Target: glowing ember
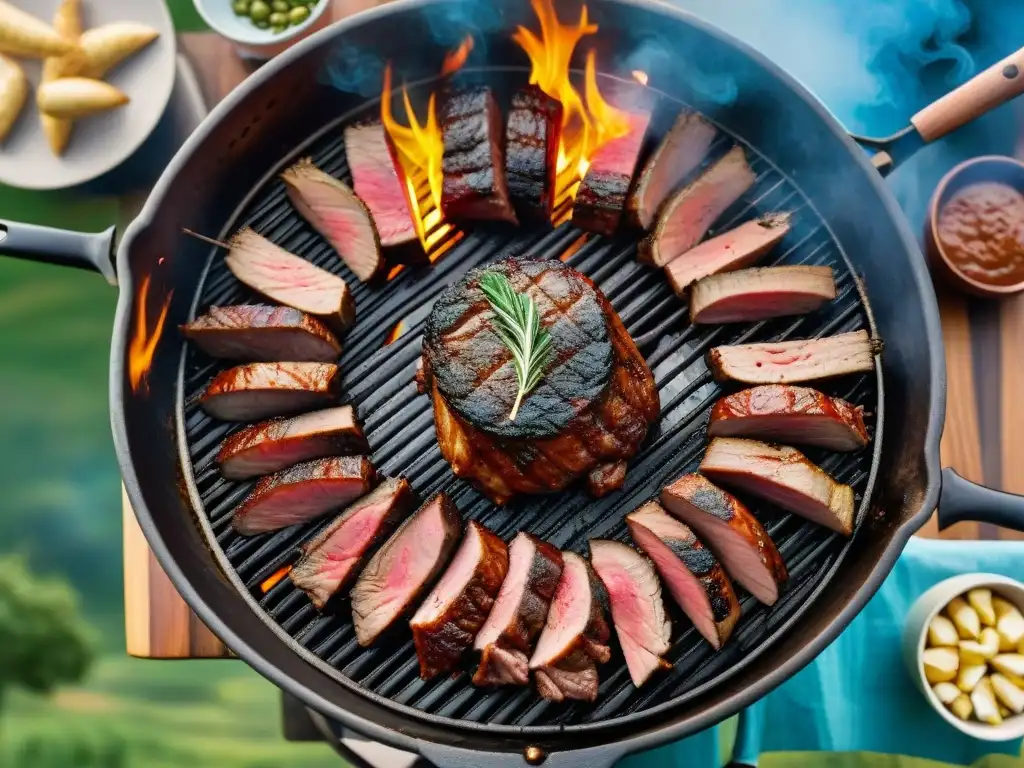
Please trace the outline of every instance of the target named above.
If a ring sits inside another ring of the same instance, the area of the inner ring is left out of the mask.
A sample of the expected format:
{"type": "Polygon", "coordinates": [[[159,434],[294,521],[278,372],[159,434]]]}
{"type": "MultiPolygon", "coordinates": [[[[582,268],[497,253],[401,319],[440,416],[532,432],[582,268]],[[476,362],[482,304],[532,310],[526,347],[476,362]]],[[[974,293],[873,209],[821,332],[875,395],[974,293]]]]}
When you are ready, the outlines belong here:
{"type": "Polygon", "coordinates": [[[557,169],[558,173],[557,188],[566,192],[559,204],[574,199],[579,183],[585,175],[594,152],[605,143],[628,133],[630,125],[626,114],[608,104],[601,96],[596,85],[596,65],[593,51],[588,53],[585,83],[586,102],[570,80],[570,64],[575,47],[584,36],[596,33],[599,26],[589,23],[587,7],[583,6],[578,22],[574,25],[562,25],[555,12],[552,0],[531,0],[531,4],[538,17],[541,29],[540,37],[520,25],[513,37],[531,60],[530,82],[539,86],[545,93],[561,102],[563,109],[563,129],[558,152],[557,169]]]}
{"type": "Polygon", "coordinates": [[[392,328],[385,339],[383,346],[387,346],[394,343],[396,341],[405,333],[407,329],[404,320],[401,320],[392,328]]]}
{"type": "Polygon", "coordinates": [[[584,233],[571,243],[559,257],[560,261],[567,262],[588,240],[588,234],[584,233]]]}
{"type": "Polygon", "coordinates": [[[390,281],[394,279],[404,270],[405,266],[404,264],[395,264],[389,271],[386,277],[386,281],[390,281]]]}
{"type": "Polygon", "coordinates": [[[150,276],[146,276],[141,282],[137,299],[135,331],[128,348],[128,366],[129,382],[134,392],[146,391],[148,387],[147,378],[169,309],[173,291],[169,292],[163,304],[152,332],[148,328],[147,300],[150,283],[150,276]]]}
{"type": "Polygon", "coordinates": [[[460,69],[465,63],[474,46],[474,41],[471,35],[468,35],[456,49],[448,53],[443,62],[441,72],[442,76],[448,75],[460,69]]]}
{"type": "Polygon", "coordinates": [[[292,569],[293,565],[287,565],[278,569],[266,579],[260,583],[260,589],[263,594],[267,593],[283,579],[292,569]]]}
{"type": "Polygon", "coordinates": [[[633,70],[631,74],[634,79],[638,82],[643,85],[647,85],[649,81],[649,78],[647,73],[641,70],[633,70]]]}

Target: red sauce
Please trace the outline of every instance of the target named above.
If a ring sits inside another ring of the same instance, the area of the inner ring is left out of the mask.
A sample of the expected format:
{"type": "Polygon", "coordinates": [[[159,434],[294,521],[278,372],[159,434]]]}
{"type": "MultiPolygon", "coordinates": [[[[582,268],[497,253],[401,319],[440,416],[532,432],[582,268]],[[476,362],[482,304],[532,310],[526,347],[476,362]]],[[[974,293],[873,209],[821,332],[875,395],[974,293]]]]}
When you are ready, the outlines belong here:
{"type": "Polygon", "coordinates": [[[1024,195],[1009,185],[993,182],[982,182],[969,185],[958,191],[943,207],[939,216],[937,229],[940,245],[949,260],[958,271],[977,282],[1005,286],[1024,282],[1024,195]]]}

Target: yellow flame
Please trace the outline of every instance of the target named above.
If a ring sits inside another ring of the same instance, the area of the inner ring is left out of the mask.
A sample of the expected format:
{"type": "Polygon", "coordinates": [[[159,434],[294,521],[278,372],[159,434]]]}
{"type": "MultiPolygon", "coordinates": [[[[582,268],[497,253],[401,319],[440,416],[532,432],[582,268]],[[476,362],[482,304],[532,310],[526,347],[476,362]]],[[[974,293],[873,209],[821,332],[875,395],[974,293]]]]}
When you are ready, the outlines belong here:
{"type": "Polygon", "coordinates": [[[411,103],[406,87],[402,86],[403,103],[409,125],[403,125],[394,118],[391,105],[392,91],[392,76],[390,62],[385,69],[381,108],[382,122],[397,152],[408,183],[415,189],[417,179],[424,179],[428,182],[434,207],[439,208],[441,203],[443,140],[437,120],[435,95],[431,94],[427,107],[427,113],[424,123],[420,124],[411,103]]]}
{"type": "Polygon", "coordinates": [[[148,328],[147,300],[151,277],[147,275],[141,282],[137,299],[135,328],[128,350],[128,371],[130,384],[134,392],[145,391],[149,388],[147,378],[163,329],[173,292],[169,292],[163,304],[152,332],[148,328]]]}

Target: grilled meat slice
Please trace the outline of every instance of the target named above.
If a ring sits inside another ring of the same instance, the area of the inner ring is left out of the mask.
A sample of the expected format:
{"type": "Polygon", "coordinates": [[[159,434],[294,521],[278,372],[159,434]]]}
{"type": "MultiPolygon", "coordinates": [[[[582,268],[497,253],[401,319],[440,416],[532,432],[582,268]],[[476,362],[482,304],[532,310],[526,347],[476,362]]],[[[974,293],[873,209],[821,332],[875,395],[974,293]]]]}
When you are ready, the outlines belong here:
{"type": "Polygon", "coordinates": [[[742,148],[737,145],[696,179],[671,197],[660,210],[654,229],[641,243],[639,252],[640,260],[661,267],[682,256],[702,240],[716,220],[752,186],[756,178],[749,166],[742,148]]]}
{"type": "Polygon", "coordinates": [[[600,465],[610,464],[634,455],[643,439],[649,424],[657,418],[659,403],[653,377],[614,310],[589,279],[558,261],[536,261],[508,259],[485,268],[506,275],[516,290],[525,292],[536,301],[542,324],[550,334],[554,353],[540,382],[524,399],[515,422],[508,419],[518,389],[511,354],[494,330],[492,310],[478,283],[484,268],[471,271],[437,300],[427,320],[423,346],[425,382],[433,400],[438,441],[455,474],[471,480],[496,503],[504,503],[515,494],[557,491],[600,465]]]}
{"type": "Polygon", "coordinates": [[[831,266],[777,266],[773,267],[747,269],[703,278],[693,286],[690,302],[690,319],[694,324],[712,324],[755,321],[778,317],[804,314],[815,310],[837,296],[831,266]]]}
{"type": "Polygon", "coordinates": [[[239,506],[232,519],[233,528],[241,535],[252,535],[276,530],[315,519],[332,509],[341,507],[366,494],[372,487],[377,477],[374,468],[368,457],[331,457],[301,463],[290,468],[261,479],[239,506]]]}
{"type": "Polygon", "coordinates": [[[355,321],[355,306],[347,285],[343,279],[281,248],[249,228],[244,228],[231,239],[225,263],[238,280],[271,300],[305,312],[319,319],[335,332],[342,332],[355,321]]]}
{"type": "Polygon", "coordinates": [[[509,564],[508,571],[491,611],[476,638],[474,648],[482,653],[480,664],[472,680],[477,685],[500,684],[526,685],[529,681],[528,661],[535,640],[544,626],[550,604],[561,578],[563,563],[562,553],[558,549],[526,532],[519,532],[509,547],[509,564]]]}
{"type": "Polygon", "coordinates": [[[756,438],[773,442],[813,445],[837,451],[856,451],[866,446],[869,440],[863,417],[863,409],[839,398],[831,397],[813,389],[787,385],[763,385],[740,391],[722,398],[713,407],[708,427],[708,436],[756,438]]]}
{"type": "Polygon", "coordinates": [[[586,560],[574,552],[564,552],[561,577],[548,613],[545,625],[529,664],[534,673],[538,693],[545,699],[557,702],[572,700],[595,701],[598,690],[598,676],[596,663],[606,664],[611,654],[608,645],[610,630],[607,622],[608,594],[586,560]]]}
{"type": "Polygon", "coordinates": [[[625,518],[634,541],[653,561],[673,597],[701,634],[717,650],[727,642],[740,616],[740,607],[731,583],[725,571],[712,554],[688,527],[672,517],[655,501],[645,504],[625,518]]]}
{"type": "Polygon", "coordinates": [[[561,103],[547,95],[539,87],[531,85],[519,91],[513,96],[506,129],[506,164],[508,189],[513,204],[520,217],[545,222],[550,218],[556,189],[556,164],[563,114],[561,103]]]}
{"type": "Polygon", "coordinates": [[[360,574],[350,594],[356,638],[362,647],[369,646],[399,617],[406,613],[424,591],[428,589],[448,562],[459,538],[461,522],[459,511],[444,492],[440,492],[409,517],[377,552],[360,574]]]}
{"type": "Polygon", "coordinates": [[[573,225],[585,230],[605,235],[611,235],[618,229],[625,207],[643,142],[650,120],[650,113],[636,113],[628,115],[630,127],[627,133],[602,145],[594,154],[575,197],[572,218],[573,225]]]}
{"type": "Polygon", "coordinates": [[[651,561],[627,545],[611,540],[593,539],[589,542],[593,567],[607,590],[612,619],[632,681],[637,688],[643,685],[656,670],[670,668],[670,664],[661,657],[669,650],[671,625],[666,615],[657,574],[651,561]]]}
{"type": "Polygon", "coordinates": [[[788,580],[787,569],[773,542],[761,524],[739,500],[719,488],[699,474],[686,474],[664,488],[660,495],[660,501],[671,514],[693,529],[724,565],[728,573],[762,603],[772,606],[777,600],[781,586],[788,580]]]}
{"type": "Polygon", "coordinates": [[[406,478],[386,478],[379,486],[350,505],[320,534],[302,546],[302,556],[288,574],[296,587],[304,591],[318,610],[322,610],[333,595],[337,594],[358,572],[366,561],[374,544],[391,534],[401,519],[414,507],[415,498],[406,478]]]}
{"type": "Polygon", "coordinates": [[[414,615],[410,623],[420,667],[420,677],[426,680],[454,669],[464,652],[469,649],[491,610],[508,569],[508,549],[504,542],[486,527],[475,521],[469,521],[464,538],[450,565],[433,590],[414,615]]]}
{"type": "Polygon", "coordinates": [[[874,357],[880,345],[872,341],[865,329],[824,338],[714,347],[708,351],[708,364],[716,381],[735,381],[748,384],[784,384],[831,378],[854,373],[865,373],[874,370],[874,357]]]}
{"type": "Polygon", "coordinates": [[[210,416],[225,421],[247,421],[287,415],[311,408],[329,405],[340,393],[341,379],[338,367],[332,364],[301,362],[262,362],[242,365],[223,371],[214,378],[200,398],[200,405],[210,416]]]}
{"type": "Polygon", "coordinates": [[[395,161],[383,125],[379,122],[349,126],[345,129],[344,136],[347,162],[352,175],[354,191],[369,209],[379,235],[381,246],[385,248],[419,248],[416,230],[409,208],[405,186],[400,167],[395,161]]]}
{"type": "Polygon", "coordinates": [[[251,362],[285,361],[330,363],[336,361],[341,351],[341,346],[334,334],[320,321],[294,308],[258,304],[220,307],[211,307],[207,313],[180,327],[181,333],[208,355],[215,358],[251,362]]]}
{"type": "Polygon", "coordinates": [[[586,481],[588,491],[592,496],[599,498],[621,488],[624,483],[628,466],[624,459],[606,464],[596,466],[588,473],[586,481]]]}
{"type": "Polygon", "coordinates": [[[447,91],[442,99],[440,119],[444,149],[442,161],[443,181],[441,206],[445,219],[450,221],[493,220],[516,223],[516,217],[511,204],[505,175],[504,136],[501,113],[489,88],[480,86],[467,89],[447,91]]]}
{"type": "Polygon", "coordinates": [[[790,231],[791,213],[773,213],[741,225],[700,243],[680,257],[672,260],[664,268],[669,282],[676,294],[681,297],[692,284],[705,277],[746,267],[754,263],[769,251],[790,231]]]}
{"type": "Polygon", "coordinates": [[[286,419],[276,419],[249,426],[236,432],[225,440],[217,456],[221,474],[227,479],[240,480],[272,473],[303,461],[332,456],[370,453],[370,448],[363,434],[362,427],[351,404],[317,411],[286,419]]]}
{"type": "Polygon", "coordinates": [[[631,194],[627,206],[632,223],[645,231],[651,227],[662,204],[678,187],[683,180],[700,165],[707,153],[717,133],[717,129],[697,113],[684,111],[677,118],[672,127],[645,164],[640,174],[635,188],[631,194]]]}
{"type": "Polygon", "coordinates": [[[381,273],[384,263],[380,250],[381,246],[376,227],[368,208],[347,185],[315,166],[310,158],[304,158],[284,171],[281,175],[293,206],[327,241],[354,274],[362,281],[369,281],[381,273]]]}
{"type": "Polygon", "coordinates": [[[711,441],[699,469],[710,478],[767,500],[786,510],[847,536],[852,534],[854,519],[854,495],[852,487],[838,483],[794,448],[774,445],[752,440],[717,437],[711,441]]]}

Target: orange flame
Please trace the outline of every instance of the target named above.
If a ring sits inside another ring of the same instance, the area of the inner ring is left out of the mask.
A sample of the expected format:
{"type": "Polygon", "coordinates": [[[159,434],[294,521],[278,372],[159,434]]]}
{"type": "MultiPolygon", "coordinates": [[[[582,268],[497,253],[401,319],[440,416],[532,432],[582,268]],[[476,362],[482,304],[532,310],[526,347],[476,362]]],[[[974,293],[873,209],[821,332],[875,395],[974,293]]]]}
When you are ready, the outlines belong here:
{"type": "Polygon", "coordinates": [[[387,346],[394,343],[396,341],[406,332],[406,325],[403,319],[396,323],[388,334],[384,342],[383,346],[387,346]]]}
{"type": "Polygon", "coordinates": [[[560,261],[567,262],[588,240],[588,235],[584,233],[571,243],[559,257],[560,261]]]}
{"type": "Polygon", "coordinates": [[[385,281],[389,282],[397,277],[405,268],[405,264],[396,264],[390,268],[385,281]]]}
{"type": "Polygon", "coordinates": [[[286,565],[277,570],[266,579],[260,583],[260,591],[265,594],[268,592],[282,580],[292,569],[293,565],[286,565]]]}
{"type": "Polygon", "coordinates": [[[148,330],[147,298],[151,278],[147,275],[141,282],[137,299],[135,331],[128,348],[128,371],[130,384],[134,392],[145,391],[149,388],[147,378],[164,325],[168,313],[173,291],[167,294],[152,332],[148,330]]]}
{"type": "Polygon", "coordinates": [[[570,66],[573,53],[581,38],[598,32],[598,26],[589,22],[586,4],[582,7],[579,21],[574,25],[562,25],[554,9],[553,0],[530,0],[540,24],[540,38],[524,27],[518,27],[512,38],[525,51],[531,62],[530,83],[538,85],[545,93],[561,102],[563,109],[563,128],[558,152],[557,169],[557,185],[559,190],[568,188],[567,195],[570,200],[574,198],[580,182],[585,175],[594,154],[602,145],[629,132],[630,126],[627,115],[608,104],[601,96],[597,87],[595,57],[593,51],[588,54],[585,85],[586,103],[570,79],[570,66]]]}
{"type": "Polygon", "coordinates": [[[445,76],[453,73],[463,66],[474,47],[474,41],[472,35],[467,35],[457,48],[446,55],[442,65],[441,74],[445,76]]]}
{"type": "Polygon", "coordinates": [[[641,84],[646,86],[649,81],[649,77],[647,73],[641,70],[633,70],[631,74],[634,79],[641,84]]]}

